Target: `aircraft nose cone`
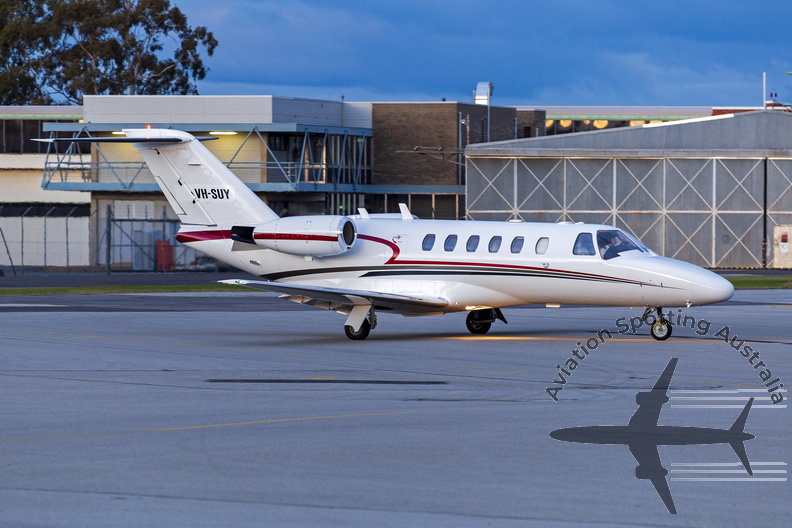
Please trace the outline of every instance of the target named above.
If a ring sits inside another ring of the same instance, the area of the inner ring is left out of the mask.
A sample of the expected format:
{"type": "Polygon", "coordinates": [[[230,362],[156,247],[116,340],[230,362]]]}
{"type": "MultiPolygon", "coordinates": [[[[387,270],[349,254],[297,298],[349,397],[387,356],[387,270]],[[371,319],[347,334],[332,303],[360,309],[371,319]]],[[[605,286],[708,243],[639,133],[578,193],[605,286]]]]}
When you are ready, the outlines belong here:
{"type": "Polygon", "coordinates": [[[710,271],[704,269],[700,269],[693,272],[692,280],[693,284],[692,292],[694,297],[689,300],[695,305],[702,305],[715,303],[725,301],[731,298],[734,292],[734,287],[730,282],[719,275],[710,271]]]}

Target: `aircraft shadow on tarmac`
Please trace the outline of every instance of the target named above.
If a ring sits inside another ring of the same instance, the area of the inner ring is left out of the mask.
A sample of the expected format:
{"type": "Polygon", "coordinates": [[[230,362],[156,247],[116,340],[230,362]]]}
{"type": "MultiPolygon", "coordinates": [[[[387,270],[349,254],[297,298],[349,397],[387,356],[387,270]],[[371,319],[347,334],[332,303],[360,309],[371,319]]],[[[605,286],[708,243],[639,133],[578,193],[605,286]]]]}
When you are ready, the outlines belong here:
{"type": "Polygon", "coordinates": [[[658,450],[659,445],[692,445],[728,443],[740,460],[749,475],[754,475],[743,443],[756,437],[744,431],[745,424],[754,399],[750,398],[740,414],[729,429],[680,426],[659,426],[658,422],[662,406],[670,400],[667,393],[678,359],[672,357],[651,391],[636,393],[636,402],[639,407],[631,418],[626,426],[605,425],[576,427],[553,430],[549,435],[553,438],[561,441],[596,444],[625,444],[639,465],[635,468],[635,475],[637,479],[650,481],[670,513],[677,513],[666,477],[669,471],[662,466],[658,450]]]}

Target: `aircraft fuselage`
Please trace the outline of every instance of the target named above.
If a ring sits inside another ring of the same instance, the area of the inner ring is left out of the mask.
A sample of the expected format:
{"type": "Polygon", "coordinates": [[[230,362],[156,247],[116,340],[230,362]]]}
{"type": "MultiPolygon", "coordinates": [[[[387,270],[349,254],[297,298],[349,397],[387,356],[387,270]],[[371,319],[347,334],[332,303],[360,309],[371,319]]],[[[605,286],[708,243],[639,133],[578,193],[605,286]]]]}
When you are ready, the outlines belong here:
{"type": "Polygon", "coordinates": [[[601,254],[574,254],[575,243],[581,233],[590,233],[595,240],[598,233],[616,230],[612,226],[589,224],[470,221],[469,222],[352,216],[358,232],[354,246],[343,254],[326,257],[308,257],[286,254],[231,240],[229,228],[184,226],[177,237],[179,241],[267,280],[314,286],[443,297],[449,301],[443,312],[532,304],[591,304],[613,306],[688,306],[715,303],[730,298],[733,292],[732,284],[716,274],[692,264],[660,256],[642,246],[605,261],[601,254]],[[427,236],[435,238],[430,248],[427,236]]]}

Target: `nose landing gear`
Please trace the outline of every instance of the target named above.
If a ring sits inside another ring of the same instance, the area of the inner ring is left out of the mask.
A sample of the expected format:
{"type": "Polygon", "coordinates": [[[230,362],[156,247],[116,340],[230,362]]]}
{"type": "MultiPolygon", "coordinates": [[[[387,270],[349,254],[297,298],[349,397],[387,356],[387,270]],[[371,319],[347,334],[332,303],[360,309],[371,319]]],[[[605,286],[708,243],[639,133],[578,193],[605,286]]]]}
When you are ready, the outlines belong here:
{"type": "Polygon", "coordinates": [[[658,341],[667,340],[672,334],[672,326],[670,322],[663,314],[662,307],[657,307],[655,308],[646,308],[642,318],[645,323],[649,326],[651,336],[658,341]]]}

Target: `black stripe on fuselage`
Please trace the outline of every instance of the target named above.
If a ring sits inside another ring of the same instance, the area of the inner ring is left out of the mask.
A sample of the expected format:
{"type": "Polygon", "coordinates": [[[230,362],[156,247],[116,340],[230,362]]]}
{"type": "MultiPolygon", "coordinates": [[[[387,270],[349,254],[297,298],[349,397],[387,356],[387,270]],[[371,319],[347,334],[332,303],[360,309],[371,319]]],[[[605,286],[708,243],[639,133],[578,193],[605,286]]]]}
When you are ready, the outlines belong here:
{"type": "Polygon", "coordinates": [[[362,277],[412,276],[450,275],[459,276],[498,276],[527,277],[550,278],[558,278],[574,280],[590,280],[606,282],[632,283],[639,284],[635,281],[624,279],[571,275],[567,273],[559,272],[515,271],[466,270],[438,270],[434,271],[430,270],[385,270],[381,271],[372,271],[364,274],[362,277]]]}
{"type": "Polygon", "coordinates": [[[521,277],[544,278],[593,281],[607,283],[622,283],[646,286],[660,286],[653,284],[628,279],[580,274],[572,272],[533,270],[509,270],[485,268],[477,268],[465,269],[441,267],[431,268],[416,268],[412,266],[390,266],[379,268],[368,267],[343,267],[328,269],[304,270],[297,270],[261,275],[265,279],[274,281],[297,277],[313,275],[362,272],[361,278],[388,277],[408,277],[440,275],[463,276],[521,277]]]}

